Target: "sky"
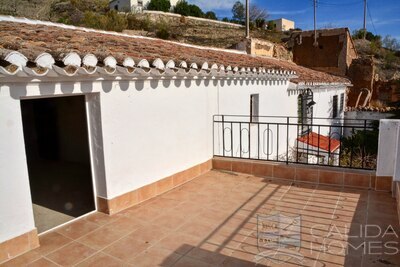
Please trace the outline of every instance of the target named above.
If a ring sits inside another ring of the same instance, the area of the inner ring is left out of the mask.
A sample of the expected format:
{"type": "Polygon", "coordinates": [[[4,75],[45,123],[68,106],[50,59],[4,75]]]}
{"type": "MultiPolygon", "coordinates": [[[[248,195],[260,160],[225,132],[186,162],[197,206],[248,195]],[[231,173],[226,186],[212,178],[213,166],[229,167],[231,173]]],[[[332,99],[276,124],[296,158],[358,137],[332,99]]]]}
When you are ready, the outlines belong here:
{"type": "MultiPolygon", "coordinates": [[[[317,28],[348,27],[352,30],[363,28],[364,0],[318,0],[317,17],[317,28]]],[[[390,35],[396,38],[400,41],[400,0],[367,0],[368,11],[367,14],[367,29],[373,33],[383,36],[390,35]]],[[[297,27],[304,30],[313,29],[313,0],[251,0],[249,1],[267,10],[269,14],[269,19],[284,18],[295,21],[297,27]]],[[[195,4],[201,7],[203,11],[214,11],[219,18],[228,17],[232,16],[231,9],[236,0],[188,0],[188,2],[195,4]]]]}

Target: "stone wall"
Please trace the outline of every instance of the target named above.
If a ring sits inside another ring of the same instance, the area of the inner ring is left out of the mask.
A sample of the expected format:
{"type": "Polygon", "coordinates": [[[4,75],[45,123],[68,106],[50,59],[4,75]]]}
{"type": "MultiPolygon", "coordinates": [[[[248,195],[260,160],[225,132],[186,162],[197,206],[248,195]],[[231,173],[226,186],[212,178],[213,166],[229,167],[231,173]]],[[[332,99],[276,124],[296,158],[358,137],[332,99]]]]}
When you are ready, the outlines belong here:
{"type": "MultiPolygon", "coordinates": [[[[349,69],[348,75],[353,85],[350,89],[348,96],[348,100],[347,105],[351,107],[355,106],[359,95],[362,89],[365,88],[371,90],[373,89],[374,81],[376,71],[376,67],[374,63],[372,58],[362,58],[358,59],[354,59],[349,69]]],[[[362,96],[360,103],[363,103],[365,98],[365,93],[363,98],[362,96]]],[[[373,97],[377,93],[373,91],[373,97]]]]}

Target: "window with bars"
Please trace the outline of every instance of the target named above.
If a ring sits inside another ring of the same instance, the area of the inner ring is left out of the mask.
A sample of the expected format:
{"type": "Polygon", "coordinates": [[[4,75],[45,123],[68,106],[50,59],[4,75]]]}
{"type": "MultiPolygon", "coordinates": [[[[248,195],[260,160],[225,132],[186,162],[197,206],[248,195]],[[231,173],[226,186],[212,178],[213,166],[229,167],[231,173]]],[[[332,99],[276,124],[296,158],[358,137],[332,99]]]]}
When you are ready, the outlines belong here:
{"type": "Polygon", "coordinates": [[[258,119],[259,113],[259,94],[252,94],[250,97],[250,119],[252,123],[255,123],[259,121],[259,117],[258,119]]]}
{"type": "Polygon", "coordinates": [[[336,94],[334,97],[333,95],[332,106],[332,116],[333,118],[337,118],[338,116],[338,97],[336,94]]]}

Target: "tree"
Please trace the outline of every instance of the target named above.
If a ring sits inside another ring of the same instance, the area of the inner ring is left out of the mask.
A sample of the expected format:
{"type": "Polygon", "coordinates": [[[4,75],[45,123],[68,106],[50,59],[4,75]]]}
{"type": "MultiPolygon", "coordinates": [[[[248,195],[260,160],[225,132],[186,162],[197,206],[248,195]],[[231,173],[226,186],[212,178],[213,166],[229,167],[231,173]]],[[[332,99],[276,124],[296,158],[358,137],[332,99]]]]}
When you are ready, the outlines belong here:
{"type": "Polygon", "coordinates": [[[224,22],[230,22],[230,20],[226,17],[225,17],[221,20],[224,22]]]}
{"type": "Polygon", "coordinates": [[[209,11],[205,13],[205,18],[211,19],[213,20],[217,20],[217,16],[216,15],[213,11],[209,11]]]}
{"type": "Polygon", "coordinates": [[[233,18],[234,20],[243,21],[245,20],[245,7],[242,2],[238,1],[236,1],[232,8],[233,18]]]}
{"type": "Polygon", "coordinates": [[[203,10],[202,12],[201,8],[196,5],[187,4],[189,3],[185,0],[179,0],[174,9],[174,13],[180,14],[181,15],[186,16],[203,17],[204,15],[203,10]]]}
{"type": "Polygon", "coordinates": [[[153,10],[166,12],[170,11],[171,5],[170,0],[151,0],[148,5],[147,8],[149,10],[153,10]]]}
{"type": "Polygon", "coordinates": [[[196,5],[191,4],[190,6],[189,4],[189,16],[198,17],[204,17],[204,14],[200,7],[199,7],[196,5]]]}
{"type": "MultiPolygon", "coordinates": [[[[252,4],[251,6],[250,4],[249,16],[250,14],[249,20],[253,22],[254,22],[258,19],[267,19],[268,15],[267,11],[264,9],[252,4]]],[[[239,1],[236,1],[232,8],[233,18],[233,19],[239,21],[244,21],[246,16],[245,13],[245,7],[243,3],[239,1]]]]}
{"type": "Polygon", "coordinates": [[[392,37],[389,35],[387,35],[383,40],[382,42],[384,47],[393,51],[395,51],[400,50],[400,43],[397,39],[392,37]]]}
{"type": "Polygon", "coordinates": [[[267,19],[268,15],[267,11],[266,10],[261,8],[256,5],[250,5],[250,11],[249,9],[250,17],[250,21],[256,21],[258,19],[267,19]]]}
{"type": "Polygon", "coordinates": [[[176,5],[174,9],[174,13],[176,13],[185,16],[189,16],[190,12],[190,8],[189,5],[186,0],[179,0],[176,5]]]}
{"type": "Polygon", "coordinates": [[[263,18],[258,18],[255,20],[255,24],[257,28],[264,28],[264,27],[266,23],[265,19],[263,18]]]}
{"type": "Polygon", "coordinates": [[[276,30],[276,25],[273,21],[269,21],[267,25],[267,29],[272,31],[275,30],[276,30]]]}

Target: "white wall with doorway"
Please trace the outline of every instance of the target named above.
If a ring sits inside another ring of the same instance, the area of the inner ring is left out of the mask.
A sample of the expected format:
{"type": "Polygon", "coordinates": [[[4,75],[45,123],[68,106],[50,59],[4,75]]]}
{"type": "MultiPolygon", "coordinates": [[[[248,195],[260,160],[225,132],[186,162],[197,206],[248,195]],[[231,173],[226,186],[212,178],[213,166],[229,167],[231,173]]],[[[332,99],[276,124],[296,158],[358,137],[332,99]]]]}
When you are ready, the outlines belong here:
{"type": "MultiPolygon", "coordinates": [[[[29,188],[29,179],[27,170],[20,107],[20,98],[63,96],[86,94],[92,164],[92,172],[95,178],[98,196],[110,199],[131,191],[211,159],[213,155],[213,115],[218,114],[241,115],[250,115],[250,95],[259,93],[259,115],[275,116],[297,116],[297,94],[287,88],[295,86],[287,82],[268,81],[232,80],[118,80],[111,81],[106,79],[93,81],[74,81],[66,82],[54,81],[1,84],[0,89],[0,121],[6,130],[0,132],[0,224],[0,228],[7,231],[0,231],[0,242],[32,230],[34,226],[29,188]]],[[[321,90],[315,93],[316,109],[314,116],[327,116],[329,111],[329,103],[325,103],[335,92],[321,90]]]]}

